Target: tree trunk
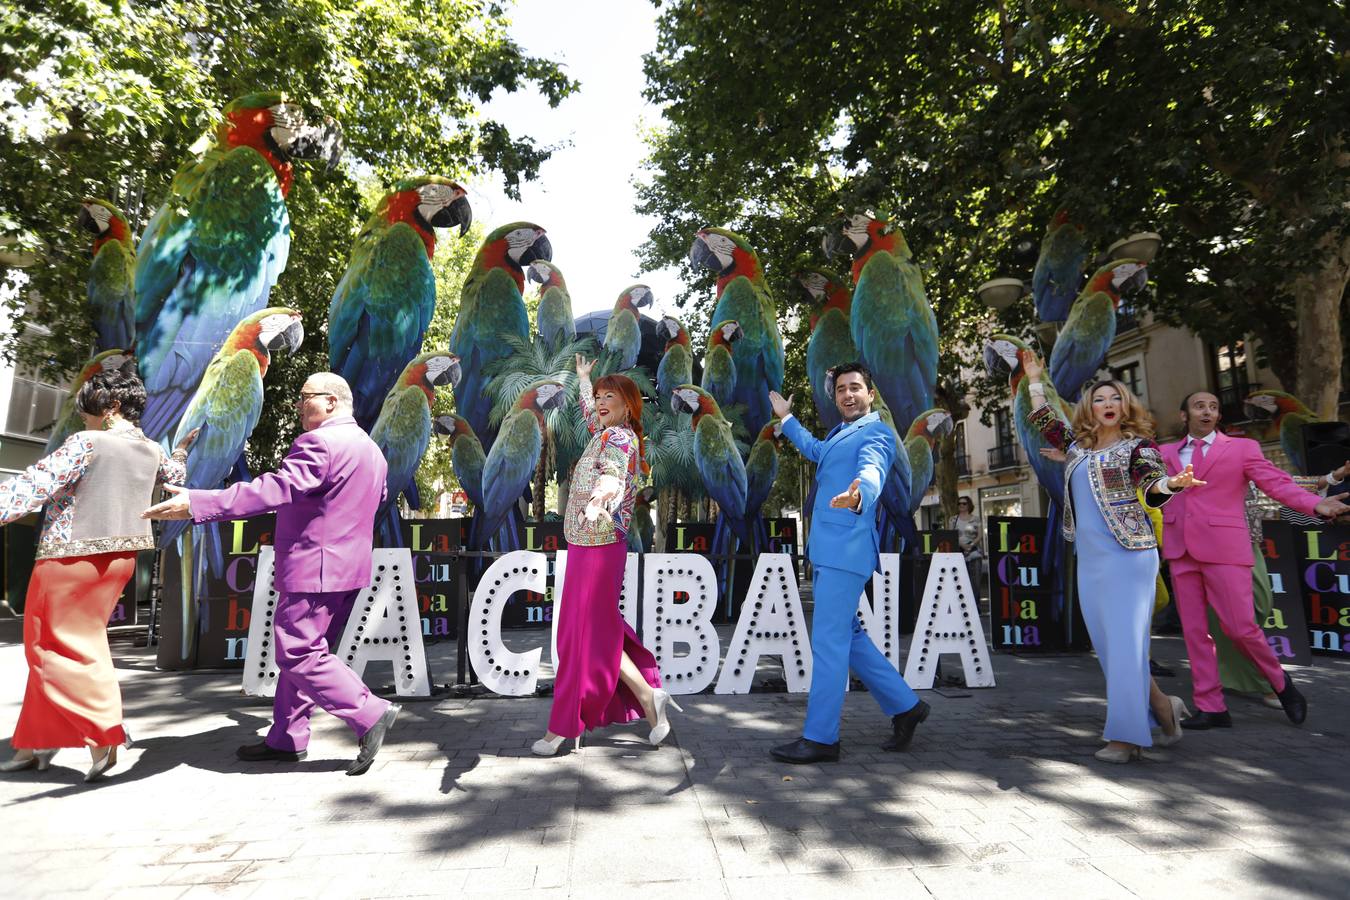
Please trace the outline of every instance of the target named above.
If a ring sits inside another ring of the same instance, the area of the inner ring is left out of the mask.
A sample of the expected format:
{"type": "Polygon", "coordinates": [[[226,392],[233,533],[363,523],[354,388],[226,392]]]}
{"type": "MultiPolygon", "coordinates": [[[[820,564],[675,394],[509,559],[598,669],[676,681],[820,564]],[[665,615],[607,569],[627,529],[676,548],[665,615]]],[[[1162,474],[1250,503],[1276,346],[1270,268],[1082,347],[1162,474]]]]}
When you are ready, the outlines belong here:
{"type": "Polygon", "coordinates": [[[1343,356],[1340,311],[1350,272],[1350,236],[1330,231],[1317,243],[1325,255],[1317,268],[1298,277],[1291,286],[1296,304],[1299,367],[1295,395],[1322,418],[1330,420],[1337,418],[1343,356]]]}
{"type": "Polygon", "coordinates": [[[534,521],[538,522],[543,521],[546,507],[546,500],[547,476],[550,469],[550,459],[552,455],[552,442],[546,434],[544,445],[537,464],[534,479],[532,503],[532,516],[534,521]]]}

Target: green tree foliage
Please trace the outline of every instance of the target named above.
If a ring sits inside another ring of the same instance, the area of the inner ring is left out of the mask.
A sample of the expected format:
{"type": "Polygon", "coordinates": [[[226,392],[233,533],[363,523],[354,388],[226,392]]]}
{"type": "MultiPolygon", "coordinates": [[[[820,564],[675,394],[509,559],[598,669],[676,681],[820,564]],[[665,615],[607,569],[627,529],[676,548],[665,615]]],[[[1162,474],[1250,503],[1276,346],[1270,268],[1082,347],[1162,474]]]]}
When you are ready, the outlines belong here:
{"type": "MultiPolygon", "coordinates": [[[[513,195],[552,152],[478,112],[495,90],[538,90],[555,105],[577,87],[553,62],[529,56],[507,36],[504,6],[492,0],[170,0],[160,3],[19,0],[0,6],[0,256],[0,294],[19,315],[18,327],[41,324],[5,350],[55,380],[83,362],[92,341],[82,304],[91,241],[73,226],[82,196],[106,197],[124,208],[136,232],[165,195],[172,175],[202,136],[212,133],[220,108],[233,97],[253,90],[281,89],[304,106],[337,119],[345,130],[344,164],[331,172],[301,163],[288,202],[293,232],[289,264],[271,300],[303,311],[308,339],[297,359],[279,360],[267,379],[267,417],[258,430],[252,457],[264,464],[284,448],[286,414],[304,373],[328,366],[322,327],[333,288],[345,268],[356,232],[368,213],[357,179],[386,186],[411,173],[426,172],[461,178],[495,170],[513,195]]],[[[452,246],[459,240],[447,233],[440,242],[452,246]]]]}
{"type": "MultiPolygon", "coordinates": [[[[751,4],[726,0],[674,0],[662,4],[657,49],[645,59],[649,99],[662,105],[669,127],[651,136],[650,175],[641,189],[640,209],[660,220],[643,249],[647,266],[682,263],[692,232],[704,224],[726,225],[747,235],[760,253],[781,301],[800,298],[785,287],[796,256],[819,246],[820,231],[839,211],[872,208],[900,224],[922,267],[943,336],[941,395],[952,404],[971,393],[961,374],[978,365],[978,343],[994,329],[1025,330],[1032,316],[1029,300],[996,317],[978,305],[973,289],[987,278],[1010,274],[1029,280],[1040,236],[1057,208],[1069,208],[1099,249],[1134,230],[1158,230],[1167,243],[1151,270],[1156,289],[1141,301],[1168,322],[1185,325],[1217,343],[1257,333],[1278,376],[1325,414],[1334,410],[1342,352],[1339,315],[1350,266],[1346,128],[1350,122],[1345,5],[1331,1],[1243,6],[1207,0],[1164,4],[1105,0],[1015,3],[1004,0],[915,0],[842,4],[803,0],[751,4]]],[[[804,413],[805,379],[790,351],[788,378],[804,413]]],[[[710,281],[702,277],[684,300],[707,309],[710,281]]],[[[801,325],[787,330],[798,347],[806,335],[801,325]]]]}

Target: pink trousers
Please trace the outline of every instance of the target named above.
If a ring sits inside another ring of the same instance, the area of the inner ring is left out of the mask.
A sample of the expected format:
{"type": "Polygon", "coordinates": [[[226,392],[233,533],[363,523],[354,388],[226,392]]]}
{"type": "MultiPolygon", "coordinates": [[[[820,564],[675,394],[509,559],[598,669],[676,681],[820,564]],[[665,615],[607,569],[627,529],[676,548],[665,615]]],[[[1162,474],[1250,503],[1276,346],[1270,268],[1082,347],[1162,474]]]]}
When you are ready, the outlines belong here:
{"type": "Polygon", "coordinates": [[[567,738],[576,738],[584,731],[610,724],[634,721],[646,715],[636,697],[618,680],[621,655],[626,652],[649,685],[659,689],[661,682],[658,664],[624,620],[618,607],[627,552],[624,541],[597,546],[569,546],[559,614],[557,647],[558,661],[548,731],[567,738]]]}
{"type": "Polygon", "coordinates": [[[1206,606],[1213,608],[1224,632],[1238,650],[1250,660],[1277,692],[1284,687],[1285,675],[1263,632],[1253,619],[1252,567],[1199,562],[1187,555],[1170,561],[1171,578],[1192,672],[1195,705],[1202,711],[1219,712],[1226,710],[1218,669],[1216,648],[1209,630],[1206,606]]]}

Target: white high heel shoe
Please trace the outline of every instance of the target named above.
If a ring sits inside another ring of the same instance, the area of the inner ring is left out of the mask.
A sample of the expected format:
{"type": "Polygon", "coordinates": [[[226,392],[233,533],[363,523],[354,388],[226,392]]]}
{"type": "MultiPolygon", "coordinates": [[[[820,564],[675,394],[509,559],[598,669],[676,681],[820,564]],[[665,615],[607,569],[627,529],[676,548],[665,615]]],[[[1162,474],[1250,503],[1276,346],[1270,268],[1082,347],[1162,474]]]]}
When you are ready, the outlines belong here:
{"type": "MultiPolygon", "coordinates": [[[[534,742],[531,749],[534,754],[543,757],[550,757],[556,755],[566,737],[559,735],[550,740],[542,738],[534,742]]],[[[575,749],[579,751],[582,747],[582,736],[578,735],[575,741],[575,749]]]]}
{"type": "Polygon", "coordinates": [[[1183,731],[1180,724],[1182,720],[1190,715],[1182,699],[1178,697],[1169,695],[1167,698],[1171,706],[1174,726],[1174,731],[1169,733],[1165,727],[1154,743],[1160,747],[1167,747],[1172,746],[1180,742],[1183,736],[1183,731]]]}
{"type": "Polygon", "coordinates": [[[31,756],[22,757],[18,756],[0,764],[0,772],[7,773],[21,771],[31,768],[35,768],[39,771],[45,771],[50,767],[52,759],[58,751],[54,749],[48,750],[34,750],[31,756]]]}
{"type": "Polygon", "coordinates": [[[654,689],[652,701],[657,723],[652,729],[648,737],[649,743],[654,746],[659,746],[668,735],[670,731],[670,726],[666,712],[666,706],[673,706],[676,711],[683,712],[682,708],[665,689],[654,689]]]}

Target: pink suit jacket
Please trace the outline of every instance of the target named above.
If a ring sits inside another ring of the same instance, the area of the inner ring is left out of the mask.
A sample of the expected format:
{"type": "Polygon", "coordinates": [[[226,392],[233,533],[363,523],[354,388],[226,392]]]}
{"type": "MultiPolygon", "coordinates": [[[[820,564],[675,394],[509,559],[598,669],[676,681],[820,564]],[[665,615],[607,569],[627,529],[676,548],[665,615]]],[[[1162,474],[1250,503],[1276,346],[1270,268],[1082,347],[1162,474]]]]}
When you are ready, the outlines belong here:
{"type": "Polygon", "coordinates": [[[384,498],[387,464],[381,451],[352,417],[333,417],[296,439],[278,471],[216,491],[190,490],[188,503],[197,523],[243,518],[275,510],[275,583],[279,591],[289,593],[337,592],[364,588],[370,585],[373,524],[377,508],[384,498]]]}
{"type": "MultiPolygon", "coordinates": [[[[1165,559],[1176,559],[1186,555],[1199,562],[1253,566],[1253,552],[1245,515],[1245,500],[1249,480],[1275,501],[1310,516],[1321,497],[1298,486],[1289,475],[1267,460],[1256,441],[1217,433],[1203,460],[1196,464],[1193,458],[1195,478],[1208,484],[1187,489],[1176,496],[1163,508],[1164,530],[1163,550],[1165,559]]],[[[1184,469],[1178,454],[1186,439],[1160,448],[1169,474],[1176,475],[1184,469]]]]}

